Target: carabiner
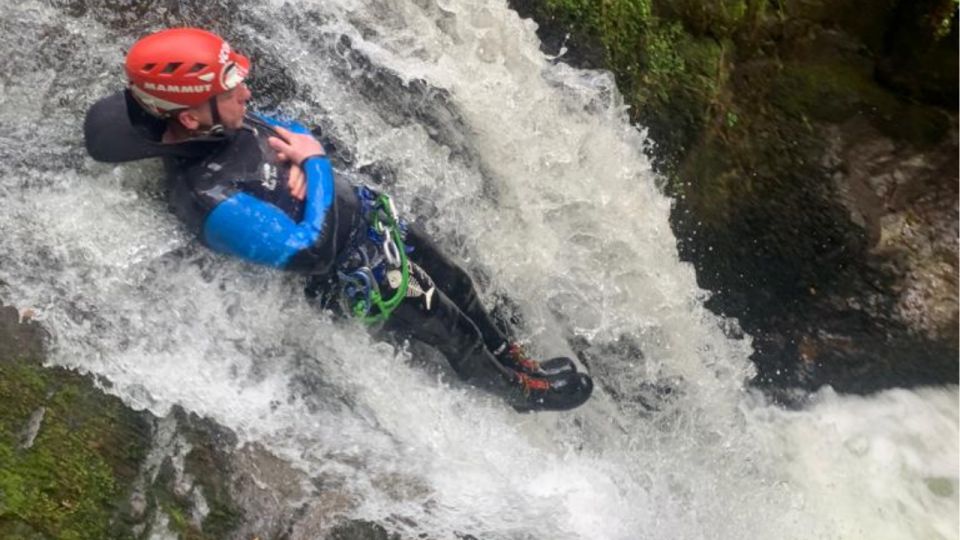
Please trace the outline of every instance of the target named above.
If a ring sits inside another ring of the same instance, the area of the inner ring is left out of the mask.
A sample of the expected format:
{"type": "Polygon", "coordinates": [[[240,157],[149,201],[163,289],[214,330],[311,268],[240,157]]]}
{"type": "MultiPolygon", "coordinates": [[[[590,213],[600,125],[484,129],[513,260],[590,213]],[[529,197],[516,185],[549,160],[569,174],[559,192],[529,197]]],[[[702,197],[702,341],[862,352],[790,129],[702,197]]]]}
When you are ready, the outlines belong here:
{"type": "Polygon", "coordinates": [[[400,266],[401,262],[399,250],[396,243],[389,234],[384,237],[382,245],[384,255],[387,262],[393,267],[400,266]]]}
{"type": "Polygon", "coordinates": [[[391,222],[395,222],[397,214],[395,206],[392,199],[388,195],[383,195],[385,209],[388,213],[388,217],[391,222]]]}

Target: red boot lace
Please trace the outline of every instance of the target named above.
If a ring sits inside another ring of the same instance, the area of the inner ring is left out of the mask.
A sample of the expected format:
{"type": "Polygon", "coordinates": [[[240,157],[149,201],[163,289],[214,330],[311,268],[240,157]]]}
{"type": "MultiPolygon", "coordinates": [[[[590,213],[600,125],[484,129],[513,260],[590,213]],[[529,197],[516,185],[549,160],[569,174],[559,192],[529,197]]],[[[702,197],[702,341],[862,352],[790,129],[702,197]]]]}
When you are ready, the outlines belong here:
{"type": "Polygon", "coordinates": [[[539,362],[528,357],[520,344],[513,343],[509,345],[508,352],[509,357],[519,366],[529,373],[537,373],[540,369],[539,362]]]}
{"type": "Polygon", "coordinates": [[[545,379],[530,376],[522,373],[518,373],[519,381],[525,392],[529,393],[532,391],[546,391],[550,390],[550,383],[545,379]]]}

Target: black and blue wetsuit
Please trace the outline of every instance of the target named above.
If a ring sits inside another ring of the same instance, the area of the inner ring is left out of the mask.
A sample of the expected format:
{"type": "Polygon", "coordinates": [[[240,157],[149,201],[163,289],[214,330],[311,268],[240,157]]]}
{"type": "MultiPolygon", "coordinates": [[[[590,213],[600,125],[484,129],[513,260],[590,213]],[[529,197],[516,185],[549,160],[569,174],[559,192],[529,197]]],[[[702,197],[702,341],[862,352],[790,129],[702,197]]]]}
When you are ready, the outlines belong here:
{"type": "Polygon", "coordinates": [[[311,157],[302,164],[306,179],[306,197],[302,202],[292,197],[287,186],[290,165],[279,163],[266,138],[277,135],[272,126],[281,125],[297,133],[309,133],[302,125],[249,114],[243,128],[223,138],[220,144],[203,157],[165,156],[164,160],[172,209],[211,249],[255,263],[312,274],[329,274],[359,221],[357,197],[352,187],[336,178],[329,160],[322,156],[311,157]]]}
{"type": "MultiPolygon", "coordinates": [[[[309,132],[302,125],[252,114],[247,116],[243,128],[218,136],[203,137],[172,144],[160,143],[166,123],[146,114],[125,91],[99,101],[88,112],[84,128],[87,150],[96,160],[115,163],[160,156],[165,164],[170,205],[174,213],[210,248],[255,263],[300,272],[334,283],[338,263],[357,244],[367,226],[357,189],[336,177],[327,157],[311,157],[302,164],[306,179],[306,198],[301,202],[291,196],[288,188],[289,164],[280,163],[266,141],[278,124],[300,134],[309,132]]],[[[440,350],[462,378],[506,397],[516,406],[531,407],[519,390],[516,373],[490,352],[504,349],[507,339],[480,303],[470,276],[443,254],[415,224],[405,232],[412,272],[422,290],[432,289],[429,294],[407,295],[382,326],[384,330],[420,340],[440,350]]],[[[580,393],[568,404],[574,407],[587,398],[591,388],[572,389],[580,393]]],[[[565,408],[562,400],[550,408],[565,408]]]]}

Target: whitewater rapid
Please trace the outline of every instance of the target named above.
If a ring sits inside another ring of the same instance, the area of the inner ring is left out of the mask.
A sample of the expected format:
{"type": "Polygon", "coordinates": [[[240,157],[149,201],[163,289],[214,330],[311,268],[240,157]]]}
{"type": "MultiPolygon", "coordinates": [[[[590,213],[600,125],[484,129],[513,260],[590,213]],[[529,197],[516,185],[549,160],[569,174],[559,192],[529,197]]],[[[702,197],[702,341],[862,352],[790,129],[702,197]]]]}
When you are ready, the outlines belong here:
{"type": "Polygon", "coordinates": [[[863,398],[820,392],[803,411],[780,410],[749,389],[751,340],[736,325],[707,311],[691,265],[680,262],[668,219],[670,207],[644,154],[645,134],[632,124],[609,73],[572,69],[541,54],[533,25],[499,1],[395,0],[235,3],[124,15],[91,0],[81,12],[28,0],[0,7],[0,205],[0,302],[32,309],[51,336],[49,362],[96,374],[127,404],[163,415],[175,404],[234,429],[242,442],[256,441],[324,485],[337,485],[350,502],[343,514],[378,522],[407,536],[552,539],[775,538],[958,538],[958,387],[894,390],[863,398]],[[254,60],[254,76],[296,81],[292,86],[264,86],[263,107],[282,98],[284,111],[322,129],[336,145],[340,173],[358,182],[378,182],[393,194],[403,215],[420,217],[445,248],[475,273],[488,303],[509,306],[522,321],[520,332],[537,355],[570,354],[572,343],[584,351],[599,387],[591,402],[572,413],[517,415],[497,401],[457,382],[437,354],[376,343],[358,326],[317,311],[305,302],[299,278],[214,256],[195,243],[166,211],[157,163],[107,167],[84,156],[80,122],[89,103],[121,87],[123,52],[139,35],[190,14],[219,20],[217,29],[254,60]]]}

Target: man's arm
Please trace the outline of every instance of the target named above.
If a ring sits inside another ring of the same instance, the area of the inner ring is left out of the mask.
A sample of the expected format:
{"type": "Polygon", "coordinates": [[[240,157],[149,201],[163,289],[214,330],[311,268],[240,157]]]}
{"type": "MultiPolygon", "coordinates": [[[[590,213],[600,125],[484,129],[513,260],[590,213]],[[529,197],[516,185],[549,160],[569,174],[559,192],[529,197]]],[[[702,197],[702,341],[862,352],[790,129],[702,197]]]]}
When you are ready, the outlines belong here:
{"type": "Polygon", "coordinates": [[[203,235],[205,243],[215,250],[242,258],[251,262],[277,267],[285,267],[294,255],[315,245],[323,236],[325,219],[334,199],[334,183],[333,170],[320,144],[310,134],[296,133],[277,126],[278,137],[270,137],[269,143],[282,159],[302,168],[306,178],[306,196],[304,218],[297,224],[281,209],[245,193],[239,193],[218,204],[204,222],[203,235]]]}
{"type": "MultiPolygon", "coordinates": [[[[258,113],[252,113],[256,118],[276,130],[276,128],[284,128],[295,134],[313,135],[311,131],[302,123],[280,116],[269,116],[258,113]]],[[[291,167],[289,176],[287,182],[287,186],[291,194],[296,200],[303,201],[306,194],[306,184],[303,169],[299,167],[291,167]]]]}

